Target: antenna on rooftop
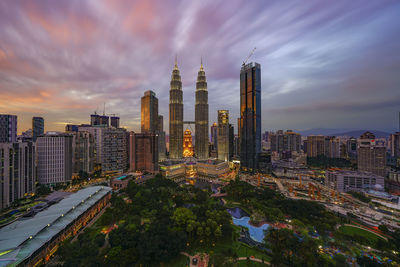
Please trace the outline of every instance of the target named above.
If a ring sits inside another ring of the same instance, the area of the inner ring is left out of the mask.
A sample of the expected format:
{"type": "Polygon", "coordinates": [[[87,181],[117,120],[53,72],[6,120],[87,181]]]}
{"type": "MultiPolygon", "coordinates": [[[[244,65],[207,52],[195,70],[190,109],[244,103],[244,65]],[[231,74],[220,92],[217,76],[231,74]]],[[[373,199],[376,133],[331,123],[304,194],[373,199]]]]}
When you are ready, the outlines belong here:
{"type": "Polygon", "coordinates": [[[247,57],[243,62],[243,66],[246,65],[246,64],[249,59],[254,53],[256,49],[256,47],[253,48],[253,49],[247,57]]]}

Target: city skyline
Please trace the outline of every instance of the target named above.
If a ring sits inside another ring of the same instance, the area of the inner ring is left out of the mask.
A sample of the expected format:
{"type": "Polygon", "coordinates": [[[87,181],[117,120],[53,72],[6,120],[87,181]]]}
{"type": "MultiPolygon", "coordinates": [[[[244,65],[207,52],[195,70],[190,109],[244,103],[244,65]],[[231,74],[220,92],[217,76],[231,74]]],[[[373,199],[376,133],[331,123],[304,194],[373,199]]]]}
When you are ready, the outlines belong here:
{"type": "MultiPolygon", "coordinates": [[[[209,125],[216,121],[218,109],[228,109],[236,130],[236,120],[239,116],[239,75],[242,62],[254,47],[258,47],[250,61],[262,64],[262,130],[325,128],[352,128],[380,130],[397,128],[400,93],[399,86],[400,78],[395,71],[399,68],[400,30],[398,16],[400,3],[396,1],[368,2],[361,1],[326,3],[307,1],[300,5],[293,2],[256,2],[240,7],[240,1],[231,1],[229,6],[220,1],[184,2],[145,1],[141,2],[121,1],[100,2],[94,1],[60,1],[56,6],[47,1],[35,3],[14,1],[0,3],[0,83],[0,113],[18,115],[18,133],[31,128],[32,116],[44,117],[46,130],[64,130],[65,124],[88,123],[88,117],[96,110],[102,114],[104,101],[107,114],[118,114],[121,118],[121,126],[140,132],[140,98],[146,90],[153,90],[159,99],[159,113],[167,118],[170,74],[176,53],[181,73],[185,113],[184,120],[194,120],[196,78],[201,55],[207,72],[209,99],[209,125]]],[[[169,123],[165,121],[165,131],[169,132],[169,123]]]]}

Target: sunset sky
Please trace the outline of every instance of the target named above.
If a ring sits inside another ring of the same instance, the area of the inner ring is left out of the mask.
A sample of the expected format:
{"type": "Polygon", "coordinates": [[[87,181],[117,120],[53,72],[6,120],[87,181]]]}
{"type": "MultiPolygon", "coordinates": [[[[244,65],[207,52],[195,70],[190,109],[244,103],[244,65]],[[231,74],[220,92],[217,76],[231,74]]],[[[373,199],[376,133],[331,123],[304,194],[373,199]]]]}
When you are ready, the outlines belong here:
{"type": "Polygon", "coordinates": [[[253,48],[257,48],[251,60],[262,64],[262,130],[324,128],[392,129],[397,127],[400,108],[400,1],[347,1],[243,1],[229,0],[175,1],[163,0],[157,1],[73,0],[23,1],[0,1],[0,113],[18,115],[18,132],[31,128],[31,116],[44,116],[46,130],[63,130],[66,123],[88,123],[90,114],[96,110],[102,114],[105,101],[107,114],[120,114],[122,126],[135,131],[140,130],[140,98],[145,90],[153,90],[159,99],[159,111],[164,117],[164,128],[168,130],[169,83],[176,53],[183,82],[185,120],[193,120],[195,83],[202,55],[208,82],[210,113],[210,123],[217,120],[217,109],[229,109],[231,122],[235,125],[239,112],[239,73],[242,62],[253,48]]]}

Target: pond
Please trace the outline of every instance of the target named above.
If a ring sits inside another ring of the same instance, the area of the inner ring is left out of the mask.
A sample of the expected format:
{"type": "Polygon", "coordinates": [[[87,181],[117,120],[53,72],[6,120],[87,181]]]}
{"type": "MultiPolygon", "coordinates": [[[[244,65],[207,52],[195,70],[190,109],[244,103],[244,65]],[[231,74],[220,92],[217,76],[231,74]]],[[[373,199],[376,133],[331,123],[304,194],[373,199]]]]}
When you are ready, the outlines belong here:
{"type": "Polygon", "coordinates": [[[233,223],[236,225],[246,227],[249,231],[250,238],[254,240],[254,241],[262,243],[265,235],[264,231],[268,229],[270,227],[269,224],[264,224],[261,226],[257,227],[250,224],[249,223],[250,219],[249,214],[248,214],[240,208],[236,207],[237,208],[233,208],[227,209],[228,211],[232,216],[233,223]]]}

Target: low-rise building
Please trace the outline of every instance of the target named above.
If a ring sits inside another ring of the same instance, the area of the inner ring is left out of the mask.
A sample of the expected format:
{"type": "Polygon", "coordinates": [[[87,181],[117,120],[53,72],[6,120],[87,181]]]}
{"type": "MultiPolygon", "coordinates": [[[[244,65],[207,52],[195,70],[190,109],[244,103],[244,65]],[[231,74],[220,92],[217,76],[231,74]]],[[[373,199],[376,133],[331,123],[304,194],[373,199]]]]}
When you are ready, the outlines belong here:
{"type": "Polygon", "coordinates": [[[367,172],[351,171],[337,170],[339,171],[327,171],[326,174],[325,183],[327,186],[340,192],[356,191],[369,190],[367,189],[384,190],[384,177],[371,173],[367,172]]]}
{"type": "Polygon", "coordinates": [[[45,265],[57,250],[61,242],[76,235],[83,228],[106,206],[111,196],[111,188],[99,186],[95,186],[86,188],[66,197],[59,202],[38,213],[33,217],[22,220],[19,220],[0,229],[0,266],[26,266],[30,267],[34,266],[45,265]]]}

